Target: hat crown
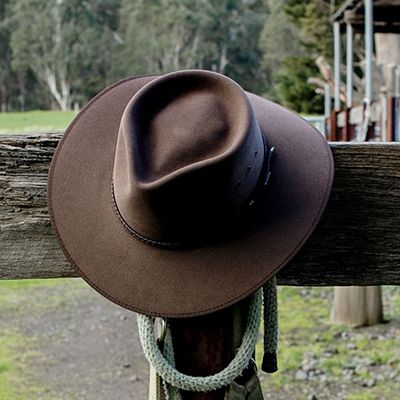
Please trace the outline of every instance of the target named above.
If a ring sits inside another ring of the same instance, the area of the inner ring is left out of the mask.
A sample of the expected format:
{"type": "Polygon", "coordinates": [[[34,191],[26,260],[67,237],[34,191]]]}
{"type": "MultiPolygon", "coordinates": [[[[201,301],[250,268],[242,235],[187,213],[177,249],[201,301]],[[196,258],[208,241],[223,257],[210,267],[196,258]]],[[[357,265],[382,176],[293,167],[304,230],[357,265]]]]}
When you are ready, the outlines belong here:
{"type": "Polygon", "coordinates": [[[172,73],[156,79],[142,88],[131,100],[123,113],[117,142],[113,176],[113,192],[116,209],[124,225],[132,232],[152,243],[164,244],[191,241],[223,225],[239,211],[254,189],[263,166],[264,146],[261,133],[247,95],[235,82],[222,75],[207,71],[190,70],[172,73]]]}
{"type": "Polygon", "coordinates": [[[84,107],[67,129],[57,148],[50,167],[48,186],[48,202],[51,221],[62,250],[81,276],[100,293],[117,304],[139,313],[169,318],[192,317],[220,310],[248,296],[291,261],[315,229],[329,199],[334,171],[332,153],[323,136],[302,118],[255,94],[244,92],[231,81],[209,72],[190,71],[165,77],[172,82],[168,93],[162,85],[164,77],[148,76],[135,77],[121,81],[105,89],[84,107]],[[186,155],[191,147],[186,144],[179,153],[172,151],[183,138],[176,138],[167,130],[158,132],[169,134],[160,144],[170,141],[170,149],[151,148],[160,163],[159,169],[141,158],[146,154],[145,139],[149,133],[143,126],[142,121],[155,121],[161,113],[155,113],[152,104],[169,95],[162,110],[167,110],[193,87],[192,80],[202,81],[208,104],[220,103],[224,113],[214,111],[214,106],[199,111],[198,103],[184,102],[176,109],[191,113],[190,121],[173,115],[170,129],[180,129],[181,135],[199,139],[187,127],[194,130],[209,115],[223,119],[220,126],[227,126],[216,150],[212,132],[220,132],[217,123],[211,124],[194,148],[202,147],[203,154],[186,155]],[[164,242],[191,241],[188,247],[157,246],[139,237],[133,230],[150,239],[164,242]],[[147,93],[152,101],[139,114],[137,106],[147,93]],[[239,223],[234,227],[225,224],[239,209],[239,223]],[[250,213],[241,211],[253,200],[256,205],[250,213]],[[220,225],[229,228],[210,237],[220,225]],[[215,153],[203,148],[209,140],[215,153]],[[276,151],[271,164],[268,160],[273,147],[276,151]],[[271,171],[267,192],[262,189],[271,171]],[[157,151],[166,158],[161,164],[157,151]],[[271,146],[265,151],[264,140],[271,146]]]}

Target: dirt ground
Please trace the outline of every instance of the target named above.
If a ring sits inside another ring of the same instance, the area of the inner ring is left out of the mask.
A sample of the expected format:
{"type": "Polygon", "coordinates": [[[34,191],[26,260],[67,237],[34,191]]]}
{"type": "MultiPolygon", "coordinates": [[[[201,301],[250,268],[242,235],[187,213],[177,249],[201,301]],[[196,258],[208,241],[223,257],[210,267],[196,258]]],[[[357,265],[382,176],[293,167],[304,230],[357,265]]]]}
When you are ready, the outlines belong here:
{"type": "Polygon", "coordinates": [[[15,318],[15,312],[0,312],[0,326],[17,328],[22,335],[35,339],[30,350],[36,355],[29,361],[34,364],[30,366],[36,384],[44,388],[43,398],[55,400],[142,400],[147,399],[148,387],[148,369],[147,362],[142,354],[137,331],[135,314],[121,308],[105,299],[79,280],[69,280],[62,284],[41,288],[37,290],[27,289],[26,302],[15,304],[19,317],[15,318]]]}

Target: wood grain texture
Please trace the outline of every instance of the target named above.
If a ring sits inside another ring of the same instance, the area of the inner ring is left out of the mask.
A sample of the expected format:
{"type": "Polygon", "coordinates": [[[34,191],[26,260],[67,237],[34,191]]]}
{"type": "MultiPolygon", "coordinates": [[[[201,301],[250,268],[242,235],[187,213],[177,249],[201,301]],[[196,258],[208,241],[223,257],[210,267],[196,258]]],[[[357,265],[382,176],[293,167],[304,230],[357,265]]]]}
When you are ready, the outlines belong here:
{"type": "MultiPolygon", "coordinates": [[[[179,371],[192,376],[205,376],[214,374],[224,369],[233,358],[242,341],[241,339],[246,327],[246,320],[250,303],[248,298],[238,303],[223,310],[199,317],[174,319],[169,319],[169,324],[171,331],[175,353],[176,366],[179,371]]],[[[226,388],[222,388],[211,392],[203,393],[181,391],[182,400],[224,400],[226,388]]]]}
{"type": "Polygon", "coordinates": [[[77,275],[66,260],[51,229],[47,209],[47,195],[46,191],[48,170],[52,156],[63,133],[52,133],[50,134],[0,136],[0,279],[46,278],[61,277],[71,277],[77,275]]]}
{"type": "MultiPolygon", "coordinates": [[[[400,284],[400,144],[392,143],[336,143],[331,145],[335,160],[335,174],[334,185],[327,209],[319,225],[308,242],[292,262],[279,273],[278,283],[288,285],[365,285],[400,284]]],[[[46,188],[48,167],[53,153],[62,134],[57,132],[48,134],[0,136],[0,279],[67,277],[78,276],[65,259],[51,230],[46,205],[46,188]]]]}

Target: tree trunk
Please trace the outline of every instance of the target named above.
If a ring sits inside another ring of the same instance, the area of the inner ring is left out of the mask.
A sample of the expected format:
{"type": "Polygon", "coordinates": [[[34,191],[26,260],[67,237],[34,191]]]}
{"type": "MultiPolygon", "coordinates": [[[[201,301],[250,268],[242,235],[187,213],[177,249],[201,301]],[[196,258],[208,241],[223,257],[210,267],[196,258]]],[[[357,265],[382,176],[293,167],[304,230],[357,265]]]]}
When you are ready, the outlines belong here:
{"type": "Polygon", "coordinates": [[[224,73],[225,71],[226,66],[228,65],[227,50],[227,45],[223,45],[222,50],[220,55],[219,70],[218,72],[220,73],[224,73]]]}
{"type": "Polygon", "coordinates": [[[0,111],[3,112],[7,112],[8,110],[8,93],[6,85],[3,82],[3,84],[0,88],[0,94],[1,106],[0,111]]]}
{"type": "Polygon", "coordinates": [[[23,112],[25,111],[26,95],[27,90],[26,87],[26,71],[19,71],[17,74],[17,79],[19,92],[18,99],[20,106],[20,111],[23,112]]]}
{"type": "Polygon", "coordinates": [[[71,106],[70,101],[70,87],[69,83],[65,79],[65,75],[63,71],[59,71],[61,76],[60,82],[61,90],[59,90],[56,76],[56,72],[52,70],[49,66],[45,66],[43,74],[44,80],[48,86],[50,92],[56,102],[62,111],[69,111],[71,106]]]}
{"type": "Polygon", "coordinates": [[[380,286],[363,286],[361,287],[336,287],[334,294],[334,303],[331,317],[333,322],[339,324],[344,324],[355,327],[374,325],[382,322],[383,318],[383,314],[381,288],[380,286]]]}

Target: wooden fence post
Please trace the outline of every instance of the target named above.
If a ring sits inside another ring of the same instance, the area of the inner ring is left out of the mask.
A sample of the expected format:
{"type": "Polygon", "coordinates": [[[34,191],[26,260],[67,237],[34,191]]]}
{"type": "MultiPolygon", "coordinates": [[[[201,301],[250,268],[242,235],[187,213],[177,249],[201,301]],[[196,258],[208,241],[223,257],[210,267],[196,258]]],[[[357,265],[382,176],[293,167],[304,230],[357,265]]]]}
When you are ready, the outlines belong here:
{"type": "MultiPolygon", "coordinates": [[[[234,324],[238,322],[234,320],[240,317],[240,321],[237,325],[241,327],[241,335],[244,331],[247,315],[247,311],[249,307],[249,301],[246,299],[227,309],[203,316],[191,318],[175,319],[170,319],[171,332],[173,337],[177,369],[184,373],[195,376],[204,376],[214,374],[225,368],[235,355],[234,324]]],[[[207,393],[182,392],[182,400],[224,400],[225,389],[221,389],[207,393]]]]}

